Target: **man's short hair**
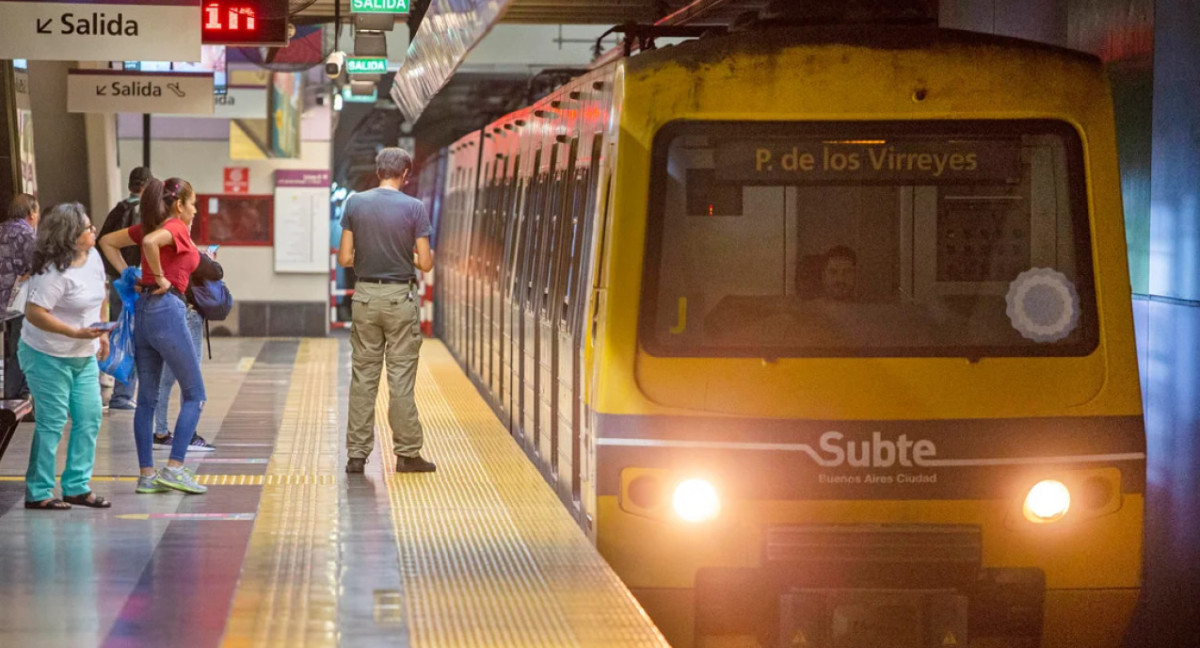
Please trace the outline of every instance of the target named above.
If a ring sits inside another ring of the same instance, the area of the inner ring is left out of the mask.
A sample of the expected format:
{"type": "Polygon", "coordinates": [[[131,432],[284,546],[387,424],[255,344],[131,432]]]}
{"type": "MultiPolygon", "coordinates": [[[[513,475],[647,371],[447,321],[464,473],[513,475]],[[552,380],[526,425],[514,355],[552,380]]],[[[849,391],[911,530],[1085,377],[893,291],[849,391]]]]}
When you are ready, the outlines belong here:
{"type": "Polygon", "coordinates": [[[130,173],[128,181],[128,188],[131,193],[140,192],[149,180],[153,179],[153,175],[148,167],[140,166],[133,169],[130,173]]]}
{"type": "Polygon", "coordinates": [[[849,260],[852,264],[857,265],[857,257],[854,251],[846,246],[840,245],[831,248],[826,252],[824,262],[826,264],[831,260],[835,258],[844,258],[849,260]]]}
{"type": "Polygon", "coordinates": [[[390,179],[402,177],[407,170],[411,169],[413,163],[411,154],[402,148],[396,147],[388,147],[382,149],[376,156],[376,171],[379,179],[390,179]]]}
{"type": "Polygon", "coordinates": [[[15,196],[10,203],[7,211],[0,220],[6,221],[13,220],[13,221],[28,218],[36,209],[38,205],[37,198],[30,194],[21,193],[15,196]]]}

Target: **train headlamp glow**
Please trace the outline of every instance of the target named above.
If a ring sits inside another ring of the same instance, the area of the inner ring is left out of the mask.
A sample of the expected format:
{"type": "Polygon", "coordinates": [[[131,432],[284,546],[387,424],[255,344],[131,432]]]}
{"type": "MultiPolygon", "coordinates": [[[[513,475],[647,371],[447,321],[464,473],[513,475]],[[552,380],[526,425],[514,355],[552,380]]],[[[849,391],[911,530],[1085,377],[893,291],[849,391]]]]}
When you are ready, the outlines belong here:
{"type": "Polygon", "coordinates": [[[1071,498],[1069,490],[1062,482],[1055,480],[1045,480],[1033,485],[1025,499],[1023,510],[1025,517],[1029,520],[1036,523],[1048,523],[1057,521],[1067,514],[1070,506],[1071,498]]]}
{"type": "Polygon", "coordinates": [[[720,511],[720,501],[716,490],[708,481],[693,478],[683,481],[676,487],[672,501],[673,508],[680,517],[689,522],[701,522],[715,518],[720,511]]]}

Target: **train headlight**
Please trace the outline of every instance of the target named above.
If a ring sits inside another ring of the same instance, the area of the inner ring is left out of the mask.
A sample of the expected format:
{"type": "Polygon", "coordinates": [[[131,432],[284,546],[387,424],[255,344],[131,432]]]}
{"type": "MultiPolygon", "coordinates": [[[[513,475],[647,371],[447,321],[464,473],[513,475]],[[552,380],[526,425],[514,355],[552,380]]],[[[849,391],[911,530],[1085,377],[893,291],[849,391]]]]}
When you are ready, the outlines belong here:
{"type": "Polygon", "coordinates": [[[1044,480],[1034,485],[1030,490],[1025,499],[1023,510],[1025,517],[1032,522],[1039,523],[1050,523],[1060,520],[1069,511],[1071,500],[1069,489],[1062,482],[1055,480],[1044,480]]]}
{"type": "Polygon", "coordinates": [[[676,487],[673,497],[672,504],[675,511],[680,517],[689,522],[701,522],[715,518],[720,510],[720,502],[716,489],[707,481],[694,478],[683,481],[676,487]]]}

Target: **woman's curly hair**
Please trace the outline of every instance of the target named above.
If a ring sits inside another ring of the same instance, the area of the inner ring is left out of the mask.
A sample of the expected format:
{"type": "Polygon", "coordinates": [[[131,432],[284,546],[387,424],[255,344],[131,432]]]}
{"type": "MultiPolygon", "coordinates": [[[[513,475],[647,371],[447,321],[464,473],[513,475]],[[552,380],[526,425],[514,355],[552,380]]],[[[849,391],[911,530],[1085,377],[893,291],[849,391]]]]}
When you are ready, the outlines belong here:
{"type": "Polygon", "coordinates": [[[42,274],[51,264],[62,273],[73,263],[78,253],[77,241],[90,225],[85,209],[79,202],[58,204],[41,218],[38,228],[32,264],[32,274],[42,274]]]}

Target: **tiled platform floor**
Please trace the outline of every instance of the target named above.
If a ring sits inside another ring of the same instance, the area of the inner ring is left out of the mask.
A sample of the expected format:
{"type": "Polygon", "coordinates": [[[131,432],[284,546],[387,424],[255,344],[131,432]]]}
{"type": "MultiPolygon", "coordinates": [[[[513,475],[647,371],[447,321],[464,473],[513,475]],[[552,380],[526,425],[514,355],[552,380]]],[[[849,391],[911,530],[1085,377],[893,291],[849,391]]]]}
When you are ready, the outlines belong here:
{"type": "Polygon", "coordinates": [[[574,646],[665,645],[660,635],[573,522],[438,341],[426,341],[416,393],[426,431],[426,455],[440,464],[434,475],[395,475],[385,417],[378,417],[382,432],[364,476],[345,475],[344,424],[350,350],[345,339],[268,340],[214,339],[214,359],[203,362],[209,399],[199,429],[219,450],[188,458],[210,490],[205,496],[134,495],[135,458],[131,412],[110,412],[101,431],[94,490],[115,502],[107,511],[79,508],[63,513],[25,511],[21,505],[30,425],[24,425],[0,465],[0,646],[574,646]]]}

